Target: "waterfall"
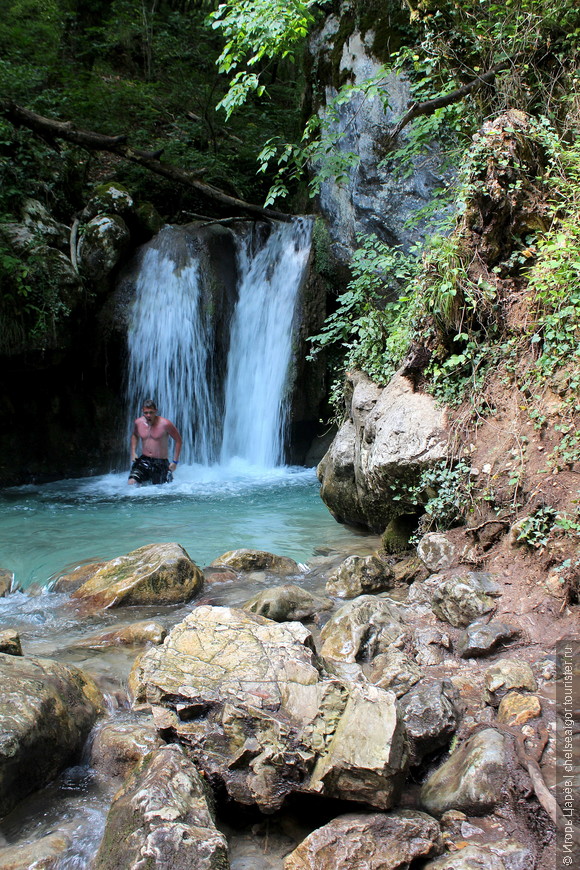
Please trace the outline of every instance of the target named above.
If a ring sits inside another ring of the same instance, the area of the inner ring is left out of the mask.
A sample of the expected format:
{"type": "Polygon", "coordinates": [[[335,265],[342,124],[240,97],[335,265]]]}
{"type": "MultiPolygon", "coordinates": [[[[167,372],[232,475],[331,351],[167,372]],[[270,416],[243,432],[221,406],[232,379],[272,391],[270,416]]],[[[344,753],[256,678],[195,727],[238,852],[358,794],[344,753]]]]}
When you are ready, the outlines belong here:
{"type": "Polygon", "coordinates": [[[215,455],[214,441],[215,423],[213,418],[216,374],[211,356],[212,345],[211,324],[207,309],[203,304],[198,262],[179,246],[180,242],[169,227],[161,231],[156,240],[157,247],[146,249],[136,284],[136,295],[132,320],[128,334],[129,367],[127,387],[131,422],[141,413],[141,402],[153,397],[162,416],[171,420],[183,436],[185,459],[207,465],[215,455]]]}
{"type": "Polygon", "coordinates": [[[303,218],[290,223],[277,225],[256,252],[254,233],[237,236],[237,301],[230,319],[227,362],[219,358],[211,315],[212,304],[207,295],[212,276],[204,275],[199,256],[174,228],[166,227],[144,254],[136,283],[136,296],[128,338],[129,361],[128,392],[131,421],[140,414],[140,403],[149,396],[156,400],[160,413],[174,422],[184,438],[183,460],[190,463],[227,465],[236,458],[258,467],[273,467],[283,461],[284,438],[290,389],[289,376],[296,302],[305,273],[309,253],[311,222],[303,218]]]}
{"type": "Polygon", "coordinates": [[[309,253],[310,223],[302,220],[276,227],[265,247],[251,258],[247,244],[240,253],[240,290],[232,324],[225,396],[225,412],[221,459],[223,464],[239,456],[254,465],[271,467],[283,461],[284,434],[289,394],[287,375],[291,356],[296,296],[302,282],[309,253]]]}

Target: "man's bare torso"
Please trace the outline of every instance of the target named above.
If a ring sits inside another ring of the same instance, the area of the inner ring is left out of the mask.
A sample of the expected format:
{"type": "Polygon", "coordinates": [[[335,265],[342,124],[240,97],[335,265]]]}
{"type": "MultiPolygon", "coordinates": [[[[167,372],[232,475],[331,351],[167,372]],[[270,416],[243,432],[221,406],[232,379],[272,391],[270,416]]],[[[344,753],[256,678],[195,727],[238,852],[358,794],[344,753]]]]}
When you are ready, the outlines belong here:
{"type": "Polygon", "coordinates": [[[136,419],[133,434],[140,438],[142,443],[142,455],[153,458],[168,458],[168,443],[169,437],[175,438],[177,431],[171,422],[165,418],[158,416],[151,427],[143,416],[136,419]]]}

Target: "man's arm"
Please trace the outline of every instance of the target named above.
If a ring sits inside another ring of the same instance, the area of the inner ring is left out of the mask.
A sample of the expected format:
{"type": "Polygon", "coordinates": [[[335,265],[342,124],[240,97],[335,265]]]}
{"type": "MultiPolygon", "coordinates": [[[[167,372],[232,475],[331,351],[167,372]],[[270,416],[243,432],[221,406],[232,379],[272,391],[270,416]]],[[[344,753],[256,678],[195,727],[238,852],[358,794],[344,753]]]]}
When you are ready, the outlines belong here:
{"type": "Polygon", "coordinates": [[[130,451],[131,463],[137,458],[137,454],[138,436],[134,431],[131,436],[130,443],[130,451]]]}
{"type": "Polygon", "coordinates": [[[167,430],[168,434],[174,440],[173,459],[175,461],[170,461],[170,469],[174,470],[180,456],[182,445],[182,438],[179,432],[173,424],[169,423],[167,430]]]}

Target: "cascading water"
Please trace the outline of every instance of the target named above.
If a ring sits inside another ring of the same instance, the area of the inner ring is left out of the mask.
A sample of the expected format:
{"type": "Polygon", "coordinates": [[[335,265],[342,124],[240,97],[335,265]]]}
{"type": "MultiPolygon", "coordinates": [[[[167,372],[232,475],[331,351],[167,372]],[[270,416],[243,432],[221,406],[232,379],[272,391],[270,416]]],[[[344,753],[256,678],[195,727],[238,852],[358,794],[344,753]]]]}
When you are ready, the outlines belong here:
{"type": "Polygon", "coordinates": [[[129,367],[127,388],[132,420],[141,413],[141,401],[152,396],[163,416],[173,421],[184,438],[184,459],[207,465],[215,456],[215,389],[216,375],[211,354],[212,346],[211,323],[207,308],[203,305],[198,261],[188,255],[185,263],[181,264],[184,255],[183,242],[176,238],[171,227],[166,227],[157,238],[157,247],[148,249],[145,253],[137,281],[132,323],[128,335],[129,367]]]}
{"type": "Polygon", "coordinates": [[[136,286],[136,298],[128,340],[129,352],[128,394],[132,420],[140,411],[139,403],[148,395],[155,399],[161,414],[174,422],[184,438],[184,460],[206,466],[217,462],[227,466],[234,458],[264,469],[282,463],[288,392],[287,377],[291,355],[295,305],[309,255],[311,224],[306,218],[276,226],[265,243],[255,254],[251,233],[238,239],[238,299],[231,323],[224,400],[210,314],[211,304],[207,303],[198,259],[188,251],[177,251],[175,228],[167,227],[144,256],[136,286]]]}
{"type": "Polygon", "coordinates": [[[311,226],[309,221],[299,220],[277,227],[264,247],[252,258],[247,246],[241,251],[239,298],[233,318],[225,395],[225,414],[221,456],[222,465],[238,456],[255,466],[272,467],[283,461],[283,442],[289,393],[287,377],[291,355],[296,297],[302,282],[309,254],[311,226]]]}

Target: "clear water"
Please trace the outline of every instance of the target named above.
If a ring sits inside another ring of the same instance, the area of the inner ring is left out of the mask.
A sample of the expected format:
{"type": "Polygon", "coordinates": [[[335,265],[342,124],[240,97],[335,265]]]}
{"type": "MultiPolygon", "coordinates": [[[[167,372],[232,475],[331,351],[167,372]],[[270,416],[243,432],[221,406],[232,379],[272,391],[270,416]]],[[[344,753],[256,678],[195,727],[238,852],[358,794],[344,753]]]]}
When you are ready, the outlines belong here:
{"type": "Polygon", "coordinates": [[[319,498],[319,485],[313,469],[281,467],[267,470],[238,461],[225,466],[180,466],[173,483],[162,486],[128,487],[126,473],[9,489],[0,494],[0,567],[13,571],[19,587],[44,586],[55,576],[87,560],[112,558],[150,543],[173,541],[180,543],[196,563],[203,567],[225,551],[242,547],[264,549],[305,563],[319,547],[334,547],[355,538],[353,533],[335,522],[319,498]]]}

